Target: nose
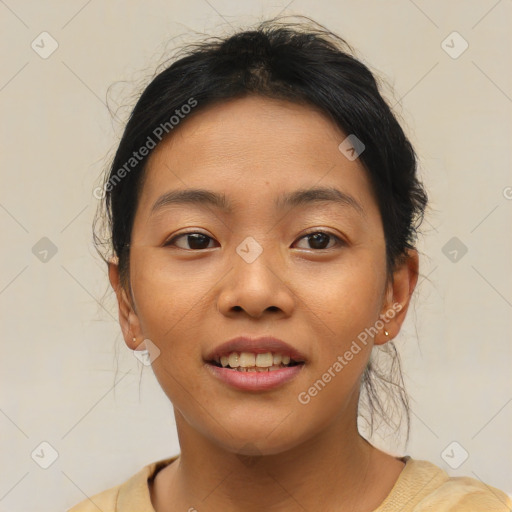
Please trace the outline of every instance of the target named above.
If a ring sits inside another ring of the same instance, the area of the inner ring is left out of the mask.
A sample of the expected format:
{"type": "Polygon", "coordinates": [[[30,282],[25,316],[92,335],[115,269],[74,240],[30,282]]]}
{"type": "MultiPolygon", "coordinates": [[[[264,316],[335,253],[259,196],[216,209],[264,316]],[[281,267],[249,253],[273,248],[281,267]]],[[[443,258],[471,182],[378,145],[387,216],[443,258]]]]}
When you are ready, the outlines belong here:
{"type": "Polygon", "coordinates": [[[291,289],[291,284],[287,283],[283,264],[264,257],[265,251],[255,260],[249,263],[235,253],[233,260],[233,268],[227,275],[218,296],[218,311],[227,316],[240,315],[242,311],[254,318],[260,318],[265,312],[284,317],[291,315],[297,299],[291,289]]]}

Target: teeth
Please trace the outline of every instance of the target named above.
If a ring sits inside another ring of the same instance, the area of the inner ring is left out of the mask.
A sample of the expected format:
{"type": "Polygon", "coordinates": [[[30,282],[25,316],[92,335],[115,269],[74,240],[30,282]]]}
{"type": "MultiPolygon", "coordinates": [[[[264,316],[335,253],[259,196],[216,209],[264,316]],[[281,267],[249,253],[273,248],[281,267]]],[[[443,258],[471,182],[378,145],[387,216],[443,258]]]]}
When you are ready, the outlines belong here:
{"type": "Polygon", "coordinates": [[[257,367],[262,367],[264,368],[269,367],[273,365],[273,358],[272,353],[266,353],[262,354],[257,354],[255,363],[257,367]]]}
{"type": "Polygon", "coordinates": [[[256,354],[248,352],[233,352],[228,355],[222,355],[219,359],[217,356],[216,361],[223,367],[229,367],[233,369],[237,369],[243,371],[274,371],[280,368],[284,365],[288,365],[291,361],[290,355],[274,354],[270,352],[256,354]]]}
{"type": "Polygon", "coordinates": [[[228,358],[229,367],[234,368],[239,366],[239,354],[237,353],[231,353],[228,358]]]}
{"type": "Polygon", "coordinates": [[[251,367],[255,366],[256,357],[255,354],[246,352],[242,352],[240,355],[239,362],[237,366],[246,367],[251,367]]]}
{"type": "Polygon", "coordinates": [[[281,366],[273,366],[266,368],[254,367],[250,368],[238,367],[234,370],[241,372],[253,372],[262,373],[260,372],[266,373],[270,371],[275,371],[280,369],[284,367],[281,366]]]}

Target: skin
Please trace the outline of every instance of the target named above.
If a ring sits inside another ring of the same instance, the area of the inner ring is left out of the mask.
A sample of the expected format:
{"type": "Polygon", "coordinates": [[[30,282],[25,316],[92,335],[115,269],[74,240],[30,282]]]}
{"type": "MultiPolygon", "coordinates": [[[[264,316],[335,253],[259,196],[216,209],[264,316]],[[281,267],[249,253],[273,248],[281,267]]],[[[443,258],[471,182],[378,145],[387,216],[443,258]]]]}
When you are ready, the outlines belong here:
{"type": "Polygon", "coordinates": [[[357,407],[361,379],[373,345],[386,343],[400,332],[418,276],[418,254],[413,249],[394,273],[393,283],[386,277],[384,232],[380,215],[366,171],[358,159],[350,162],[337,147],[347,136],[320,111],[305,106],[253,96],[210,106],[189,116],[154,150],[148,162],[146,178],[137,207],[131,241],[129,285],[121,286],[116,259],[109,264],[109,279],[117,295],[120,322],[127,347],[135,350],[147,338],[161,351],[151,365],[160,385],[173,404],[181,451],[179,459],[160,471],[149,489],[156,512],[181,510],[218,511],[372,510],[385,500],[405,464],[372,446],[357,431],[357,407]],[[238,335],[270,335],[284,340],[306,355],[306,364],[297,377],[280,387],[263,393],[235,390],[212,376],[202,360],[211,349],[238,335]],[[359,334],[392,309],[392,304],[401,304],[401,310],[382,328],[323,390],[304,406],[297,399],[346,351],[359,334]],[[351,207],[329,202],[306,204],[275,211],[273,202],[281,193],[319,186],[331,186],[350,194],[364,207],[364,217],[351,207]],[[151,206],[166,191],[195,187],[224,193],[234,206],[230,214],[210,205],[176,204],[151,215],[151,206]],[[250,235],[264,250],[254,262],[248,264],[235,250],[250,235]],[[166,248],[163,243],[188,230],[210,236],[192,250],[185,235],[166,248]],[[332,234],[320,246],[304,235],[312,229],[332,234]]]}

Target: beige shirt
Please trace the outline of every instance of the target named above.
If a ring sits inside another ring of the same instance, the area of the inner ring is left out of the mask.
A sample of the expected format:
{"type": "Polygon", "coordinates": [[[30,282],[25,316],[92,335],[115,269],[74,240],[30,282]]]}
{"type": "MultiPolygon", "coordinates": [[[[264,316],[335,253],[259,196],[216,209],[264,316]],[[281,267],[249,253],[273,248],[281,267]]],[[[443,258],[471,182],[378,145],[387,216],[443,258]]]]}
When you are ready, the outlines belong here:
{"type": "MultiPolygon", "coordinates": [[[[445,471],[430,462],[413,459],[408,456],[403,458],[406,464],[389,495],[374,512],[512,512],[512,500],[502,491],[469,477],[449,477],[445,471]]],[[[70,512],[140,512],[155,512],[150,499],[148,480],[154,478],[157,472],[179,456],[173,456],[147,465],[124,483],[104,491],[84,500],[67,511],[70,512]]]]}

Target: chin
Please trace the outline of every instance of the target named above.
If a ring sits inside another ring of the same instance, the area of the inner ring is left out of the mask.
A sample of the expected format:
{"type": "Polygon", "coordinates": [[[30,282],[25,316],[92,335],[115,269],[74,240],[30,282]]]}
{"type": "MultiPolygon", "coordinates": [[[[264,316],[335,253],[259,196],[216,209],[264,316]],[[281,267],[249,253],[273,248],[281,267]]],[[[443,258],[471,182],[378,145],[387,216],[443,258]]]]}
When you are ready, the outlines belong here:
{"type": "Polygon", "coordinates": [[[293,449],[300,445],[307,437],[306,435],[300,436],[300,432],[295,429],[293,432],[288,429],[277,429],[273,432],[267,428],[258,430],[248,427],[244,429],[242,426],[236,430],[236,436],[221,439],[217,439],[220,448],[226,451],[242,456],[267,456],[280,454],[293,449]]]}

